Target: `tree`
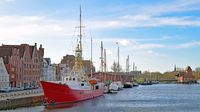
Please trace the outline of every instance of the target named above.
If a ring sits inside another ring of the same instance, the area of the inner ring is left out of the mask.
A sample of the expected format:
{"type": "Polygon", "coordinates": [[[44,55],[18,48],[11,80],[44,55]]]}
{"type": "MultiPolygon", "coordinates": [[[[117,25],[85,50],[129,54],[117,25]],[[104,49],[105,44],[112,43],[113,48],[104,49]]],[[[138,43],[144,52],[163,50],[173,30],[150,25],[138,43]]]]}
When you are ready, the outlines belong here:
{"type": "Polygon", "coordinates": [[[111,67],[112,71],[114,72],[118,72],[118,68],[119,68],[119,72],[123,70],[122,69],[121,65],[117,66],[119,65],[114,61],[112,66],[111,67]]]}

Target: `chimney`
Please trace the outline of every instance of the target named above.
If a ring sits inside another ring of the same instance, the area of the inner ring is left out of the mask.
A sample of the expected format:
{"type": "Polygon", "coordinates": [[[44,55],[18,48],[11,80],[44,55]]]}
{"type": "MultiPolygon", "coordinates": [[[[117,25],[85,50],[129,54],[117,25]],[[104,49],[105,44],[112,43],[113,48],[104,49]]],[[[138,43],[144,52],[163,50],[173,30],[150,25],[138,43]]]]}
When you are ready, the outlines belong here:
{"type": "Polygon", "coordinates": [[[40,44],[40,48],[42,48],[42,44],[40,44]]]}
{"type": "Polygon", "coordinates": [[[37,48],[37,43],[35,43],[35,47],[37,48]]]}

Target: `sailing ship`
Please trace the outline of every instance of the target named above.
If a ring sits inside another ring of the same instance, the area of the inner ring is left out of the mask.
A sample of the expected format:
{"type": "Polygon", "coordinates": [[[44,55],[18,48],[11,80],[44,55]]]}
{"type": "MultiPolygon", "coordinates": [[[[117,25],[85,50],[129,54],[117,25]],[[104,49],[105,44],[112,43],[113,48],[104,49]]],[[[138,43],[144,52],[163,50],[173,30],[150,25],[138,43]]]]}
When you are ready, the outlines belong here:
{"type": "Polygon", "coordinates": [[[81,10],[81,6],[80,9],[80,26],[78,27],[80,31],[79,37],[80,37],[76,48],[75,51],[75,63],[73,68],[71,72],[64,77],[63,81],[40,81],[44,94],[44,99],[47,104],[56,104],[71,103],[80,101],[90,99],[103,95],[105,88],[104,89],[104,84],[99,82],[93,78],[90,78],[84,73],[82,59],[83,61],[82,54],[82,31],[81,10]]]}

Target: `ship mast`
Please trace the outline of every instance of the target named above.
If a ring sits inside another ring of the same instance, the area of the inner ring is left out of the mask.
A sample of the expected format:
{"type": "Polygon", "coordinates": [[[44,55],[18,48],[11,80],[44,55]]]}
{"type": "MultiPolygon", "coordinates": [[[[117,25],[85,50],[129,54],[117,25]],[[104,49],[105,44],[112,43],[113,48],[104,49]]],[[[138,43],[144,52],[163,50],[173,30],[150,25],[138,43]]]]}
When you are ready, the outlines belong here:
{"type": "Polygon", "coordinates": [[[90,67],[91,71],[91,79],[93,76],[92,77],[93,74],[93,67],[92,60],[93,62],[92,53],[92,49],[93,51],[92,46],[92,37],[91,39],[91,61],[90,65],[91,69],[90,67]]]}
{"type": "Polygon", "coordinates": [[[82,58],[82,14],[81,5],[80,8],[80,27],[79,25],[80,31],[80,38],[79,42],[80,46],[81,56],[82,58]]]}
{"type": "Polygon", "coordinates": [[[80,8],[80,22],[79,27],[78,27],[80,32],[78,33],[80,33],[79,36],[79,41],[75,50],[75,71],[78,71],[79,75],[80,73],[82,78],[85,77],[83,75],[84,73],[83,68],[83,64],[82,59],[83,61],[82,54],[82,26],[83,28],[82,23],[82,16],[81,5],[80,8]]]}

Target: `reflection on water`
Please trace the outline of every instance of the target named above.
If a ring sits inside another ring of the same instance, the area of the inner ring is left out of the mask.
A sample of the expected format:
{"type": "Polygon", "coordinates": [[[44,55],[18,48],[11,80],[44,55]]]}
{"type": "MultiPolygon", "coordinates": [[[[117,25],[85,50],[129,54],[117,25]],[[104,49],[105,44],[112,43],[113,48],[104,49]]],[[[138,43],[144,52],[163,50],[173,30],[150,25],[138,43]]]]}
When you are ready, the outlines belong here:
{"type": "Polygon", "coordinates": [[[21,108],[13,111],[18,112],[25,112],[29,111],[34,112],[199,112],[200,110],[200,85],[191,85],[171,84],[157,84],[159,85],[141,86],[134,88],[129,89],[125,89],[121,91],[116,94],[105,94],[105,95],[91,100],[83,101],[78,103],[63,105],[59,105],[59,107],[48,107],[41,106],[25,108],[21,108]]]}

